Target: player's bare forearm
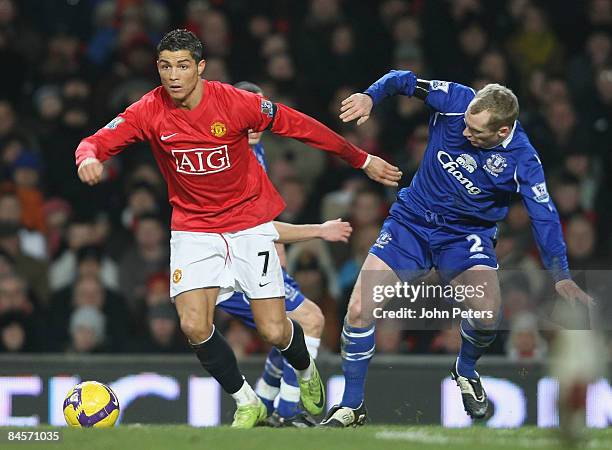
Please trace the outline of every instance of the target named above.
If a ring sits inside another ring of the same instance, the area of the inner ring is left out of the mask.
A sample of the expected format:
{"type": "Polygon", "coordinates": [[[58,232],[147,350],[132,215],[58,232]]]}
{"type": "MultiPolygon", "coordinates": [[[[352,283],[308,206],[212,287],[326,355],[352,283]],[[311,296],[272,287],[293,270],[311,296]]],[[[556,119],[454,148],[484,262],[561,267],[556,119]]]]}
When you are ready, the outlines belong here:
{"type": "Polygon", "coordinates": [[[282,268],[286,268],[287,266],[287,262],[285,245],[284,244],[279,242],[275,242],[275,246],[279,259],[282,268]]]}
{"type": "Polygon", "coordinates": [[[279,235],[278,243],[288,244],[298,242],[314,239],[322,239],[331,242],[347,242],[352,232],[351,224],[340,219],[335,220],[329,221],[322,224],[316,224],[298,225],[275,221],[274,225],[279,235]]]}
{"type": "Polygon", "coordinates": [[[314,224],[298,225],[275,221],[274,225],[279,235],[279,239],[275,242],[285,244],[289,244],[319,238],[320,236],[320,224],[314,224]]]}

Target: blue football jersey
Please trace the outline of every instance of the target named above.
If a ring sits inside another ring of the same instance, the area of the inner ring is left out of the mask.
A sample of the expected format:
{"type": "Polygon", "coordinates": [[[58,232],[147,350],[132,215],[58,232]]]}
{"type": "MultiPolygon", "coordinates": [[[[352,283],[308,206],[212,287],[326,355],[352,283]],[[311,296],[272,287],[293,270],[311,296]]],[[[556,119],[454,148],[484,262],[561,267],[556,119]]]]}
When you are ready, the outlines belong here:
{"type": "MultiPolygon", "coordinates": [[[[425,102],[432,110],[429,123],[429,140],[423,160],[409,187],[400,190],[397,201],[414,212],[429,211],[440,214],[450,220],[494,223],[503,219],[507,214],[512,194],[517,193],[521,195],[532,222],[532,229],[545,266],[552,271],[555,279],[569,278],[566,253],[558,213],[548,193],[543,169],[540,159],[519,121],[515,122],[510,135],[496,147],[488,149],[474,147],[463,135],[465,127],[464,115],[469,104],[476,94],[473,89],[457,83],[442,81],[431,81],[425,102]]],[[[417,77],[410,71],[391,71],[376,82],[365,92],[372,97],[375,105],[387,96],[398,94],[413,96],[417,83],[417,77]]]]}
{"type": "Polygon", "coordinates": [[[268,170],[265,158],[265,153],[263,145],[261,143],[257,143],[256,145],[251,146],[252,149],[258,161],[262,166],[267,173],[267,169],[268,170]]]}

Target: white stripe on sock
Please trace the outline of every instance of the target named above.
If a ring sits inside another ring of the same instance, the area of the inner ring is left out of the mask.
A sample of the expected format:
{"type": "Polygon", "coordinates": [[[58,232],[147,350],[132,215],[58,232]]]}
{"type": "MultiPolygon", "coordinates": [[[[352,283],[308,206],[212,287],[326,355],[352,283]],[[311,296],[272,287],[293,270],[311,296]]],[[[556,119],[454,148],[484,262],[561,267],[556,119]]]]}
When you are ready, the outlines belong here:
{"type": "Polygon", "coordinates": [[[365,332],[359,333],[349,332],[346,327],[344,327],[342,332],[348,337],[357,338],[366,337],[374,333],[375,331],[375,327],[373,326],[372,328],[365,332]]]}
{"type": "Polygon", "coordinates": [[[273,401],[279,393],[280,389],[279,387],[269,385],[263,378],[260,378],[256,384],[255,390],[256,394],[263,398],[267,400],[273,401]]]}
{"type": "Polygon", "coordinates": [[[296,386],[292,386],[288,384],[283,380],[281,380],[280,393],[280,398],[286,401],[295,403],[299,402],[300,398],[300,388],[296,386]]]}
{"type": "Polygon", "coordinates": [[[276,378],[281,378],[283,369],[277,367],[272,363],[268,360],[267,360],[265,364],[265,370],[271,375],[276,378]]]}
{"type": "Polygon", "coordinates": [[[364,352],[356,352],[352,353],[343,351],[341,352],[342,356],[348,359],[353,359],[357,357],[361,359],[363,359],[368,357],[372,357],[372,356],[375,352],[375,347],[373,347],[369,350],[364,352]]]}

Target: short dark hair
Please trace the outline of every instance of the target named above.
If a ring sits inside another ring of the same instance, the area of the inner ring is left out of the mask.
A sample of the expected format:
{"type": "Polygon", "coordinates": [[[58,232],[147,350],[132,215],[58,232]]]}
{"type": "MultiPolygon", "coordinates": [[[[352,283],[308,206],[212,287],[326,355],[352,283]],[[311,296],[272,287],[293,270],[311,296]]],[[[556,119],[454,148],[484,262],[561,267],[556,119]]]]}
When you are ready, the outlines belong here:
{"type": "Polygon", "coordinates": [[[262,88],[254,83],[247,81],[241,81],[234,84],[234,87],[238,89],[247,91],[256,94],[263,94],[263,92],[262,88]]]}
{"type": "Polygon", "coordinates": [[[203,59],[203,44],[194,33],[185,29],[175,29],[165,34],[162,38],[157,47],[157,56],[159,57],[160,53],[165,50],[171,51],[188,50],[195,61],[198,62],[203,59]]]}

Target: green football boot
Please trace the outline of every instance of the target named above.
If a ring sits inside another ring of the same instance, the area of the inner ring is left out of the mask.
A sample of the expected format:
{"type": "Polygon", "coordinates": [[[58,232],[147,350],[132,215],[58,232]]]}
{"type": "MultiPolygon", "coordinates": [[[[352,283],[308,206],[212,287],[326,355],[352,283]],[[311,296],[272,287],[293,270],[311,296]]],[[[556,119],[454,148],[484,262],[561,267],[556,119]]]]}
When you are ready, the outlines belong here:
{"type": "Polygon", "coordinates": [[[258,403],[254,405],[245,405],[238,407],[234,415],[234,419],[231,425],[232,428],[250,429],[254,427],[259,423],[263,422],[267,417],[267,410],[262,401],[258,397],[258,403]]]}
{"type": "Polygon", "coordinates": [[[313,415],[317,415],[321,413],[325,406],[325,388],[313,359],[311,359],[312,369],[312,376],[308,381],[298,378],[300,390],[300,396],[304,409],[309,413],[313,415]]]}

